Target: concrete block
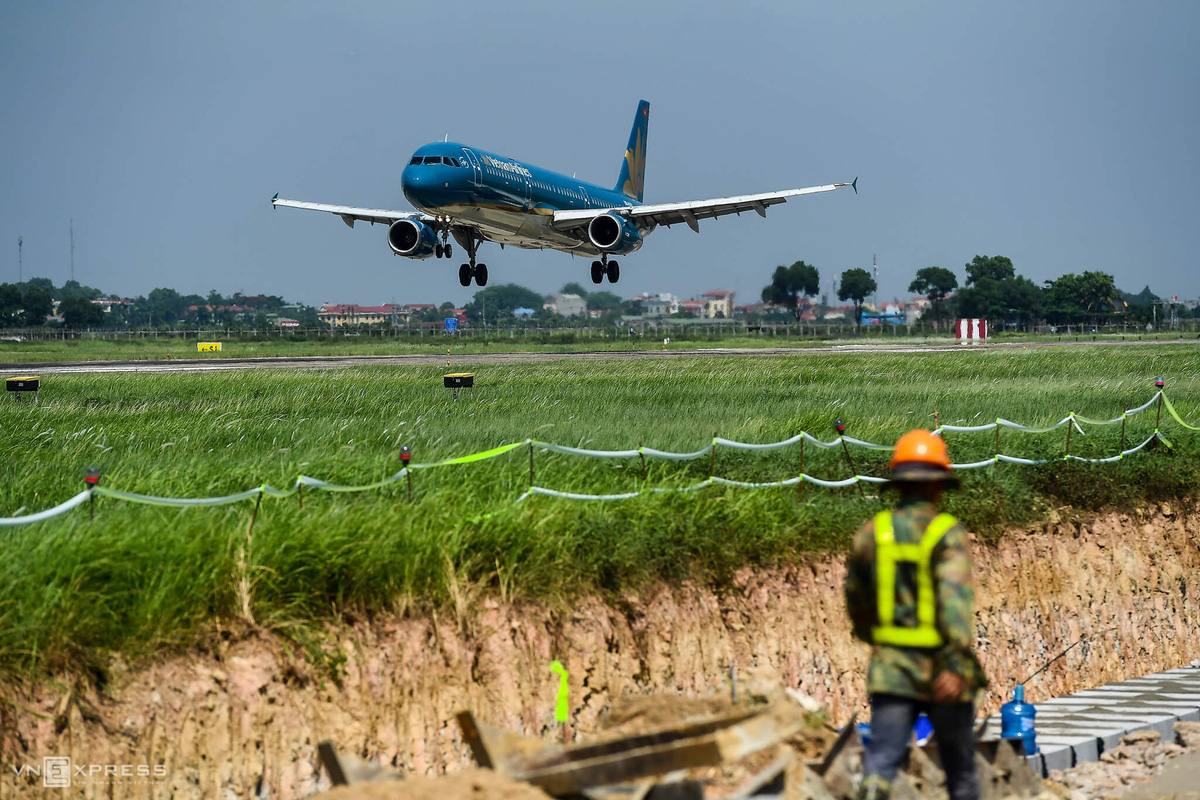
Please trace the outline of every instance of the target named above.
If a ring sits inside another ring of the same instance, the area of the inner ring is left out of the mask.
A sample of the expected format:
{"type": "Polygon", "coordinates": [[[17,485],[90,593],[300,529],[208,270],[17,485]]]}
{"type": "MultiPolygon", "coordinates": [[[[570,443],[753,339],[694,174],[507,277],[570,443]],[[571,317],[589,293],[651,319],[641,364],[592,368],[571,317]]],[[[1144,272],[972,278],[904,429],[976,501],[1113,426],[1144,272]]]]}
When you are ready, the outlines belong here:
{"type": "Polygon", "coordinates": [[[1028,765],[1039,776],[1044,778],[1048,776],[1045,766],[1042,753],[1041,752],[1025,756],[1028,765]]]}
{"type": "Polygon", "coordinates": [[[1043,762],[1044,776],[1049,774],[1050,770],[1060,770],[1069,769],[1073,764],[1074,755],[1071,746],[1047,743],[1043,745],[1039,740],[1040,753],[1043,762]]]}

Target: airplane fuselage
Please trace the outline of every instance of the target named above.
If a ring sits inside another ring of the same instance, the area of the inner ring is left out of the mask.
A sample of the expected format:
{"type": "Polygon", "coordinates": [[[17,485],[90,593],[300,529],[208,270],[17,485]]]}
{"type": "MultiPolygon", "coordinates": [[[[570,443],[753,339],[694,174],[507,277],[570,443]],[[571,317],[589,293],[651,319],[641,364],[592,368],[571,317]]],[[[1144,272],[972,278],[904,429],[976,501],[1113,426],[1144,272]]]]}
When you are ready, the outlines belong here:
{"type": "Polygon", "coordinates": [[[464,221],[479,229],[488,240],[531,249],[549,248],[590,256],[602,255],[590,242],[555,229],[551,223],[555,211],[600,208],[636,207],[640,204],[623,193],[569,177],[537,166],[457,143],[441,142],[425,145],[416,151],[402,172],[401,183],[404,195],[413,206],[430,215],[464,221]]]}

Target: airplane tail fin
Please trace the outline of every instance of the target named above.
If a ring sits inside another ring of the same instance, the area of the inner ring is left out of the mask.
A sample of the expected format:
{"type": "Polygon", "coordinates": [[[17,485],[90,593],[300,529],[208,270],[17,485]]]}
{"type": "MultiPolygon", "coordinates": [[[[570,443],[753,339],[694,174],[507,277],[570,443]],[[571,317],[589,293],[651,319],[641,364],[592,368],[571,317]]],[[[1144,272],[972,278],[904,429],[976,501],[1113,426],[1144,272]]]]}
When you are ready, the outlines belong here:
{"type": "Polygon", "coordinates": [[[627,148],[625,152],[617,184],[615,190],[639,202],[643,201],[649,106],[648,101],[642,100],[638,105],[627,148]]]}

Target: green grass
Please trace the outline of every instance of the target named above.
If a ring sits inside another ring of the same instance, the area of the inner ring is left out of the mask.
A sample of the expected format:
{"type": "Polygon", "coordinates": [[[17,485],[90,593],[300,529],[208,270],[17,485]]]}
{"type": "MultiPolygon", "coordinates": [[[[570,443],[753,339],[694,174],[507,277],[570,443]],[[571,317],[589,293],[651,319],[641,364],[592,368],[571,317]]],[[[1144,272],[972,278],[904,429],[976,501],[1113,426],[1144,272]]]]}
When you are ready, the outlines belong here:
{"type": "MultiPolygon", "coordinates": [[[[1151,397],[1155,375],[1164,375],[1178,411],[1194,425],[1200,418],[1200,348],[1180,346],[910,354],[855,354],[619,361],[566,361],[478,367],[474,398],[451,402],[438,367],[375,367],[322,371],[247,370],[233,373],[52,375],[44,380],[38,403],[0,402],[0,516],[42,510],[80,491],[86,466],[101,466],[104,485],[153,495],[191,497],[231,494],[266,482],[287,488],[300,473],[344,484],[365,484],[397,471],[399,445],[409,444],[418,463],[467,454],[528,437],[585,448],[697,450],[714,434],[749,442],[775,442],[803,430],[831,440],[835,416],[848,422],[848,434],[882,443],[934,420],[969,426],[1002,417],[1028,424],[1050,424],[1070,411],[1096,418],[1111,418],[1151,397]]],[[[487,462],[416,472],[411,506],[404,483],[353,496],[305,490],[303,509],[296,499],[263,499],[244,568],[241,558],[254,501],[219,508],[165,509],[99,498],[93,523],[84,507],[46,523],[0,531],[0,680],[35,680],[68,668],[101,670],[113,652],[135,659],[205,643],[243,616],[239,582],[245,575],[253,621],[289,637],[319,661],[321,624],[343,618],[447,608],[462,614],[481,593],[564,604],[580,591],[621,592],[657,581],[689,578],[719,584],[744,565],[769,565],[843,547],[858,524],[888,499],[860,497],[857,489],[707,489],[604,504],[535,497],[513,504],[530,483],[527,448],[487,462]]],[[[1008,524],[1038,521],[1065,503],[1082,510],[1140,507],[1152,501],[1193,497],[1200,478],[1200,435],[1183,430],[1164,414],[1162,429],[1174,445],[1105,466],[1057,463],[1039,468],[1007,466],[964,473],[964,487],[946,503],[972,529],[991,537],[1008,524]]],[[[709,461],[648,461],[645,480],[639,459],[596,460],[539,451],[535,457],[535,482],[552,489],[615,493],[647,486],[684,486],[708,477],[709,461]]],[[[718,449],[715,474],[742,480],[777,481],[799,472],[799,447],[757,453],[718,449]]],[[[1028,457],[1062,456],[1066,429],[1040,436],[1001,431],[1001,451],[1028,457]]],[[[1071,453],[1096,457],[1118,451],[1120,425],[1073,434],[1071,453]]],[[[850,475],[842,450],[805,449],[805,472],[828,479],[850,475]]],[[[953,458],[961,463],[991,456],[995,438],[990,434],[947,434],[953,458]]],[[[859,472],[883,475],[886,454],[851,449],[859,472]]],[[[1127,443],[1138,443],[1154,429],[1154,409],[1129,419],[1127,443]]]]}
{"type": "MultiPolygon", "coordinates": [[[[214,332],[190,332],[185,335],[119,332],[59,332],[60,338],[27,339],[23,341],[0,340],[0,366],[71,361],[199,359],[209,360],[292,356],[373,356],[421,354],[442,355],[448,346],[457,354],[534,351],[567,352],[661,348],[664,336],[671,339],[670,349],[688,351],[706,348],[806,347],[833,344],[951,343],[951,334],[888,327],[881,329],[864,328],[861,335],[855,335],[851,325],[818,330],[806,325],[804,336],[769,323],[753,334],[704,325],[682,326],[675,322],[666,328],[649,327],[632,345],[626,328],[491,330],[487,332],[466,330],[456,337],[447,337],[440,331],[365,331],[355,336],[328,333],[275,336],[214,332]],[[197,353],[198,341],[223,341],[221,353],[197,353]]],[[[1151,334],[1096,334],[1098,341],[1163,341],[1196,340],[1194,331],[1151,334]]],[[[1039,335],[1003,333],[993,338],[1000,342],[1058,342],[1089,341],[1094,335],[1039,335]]]]}

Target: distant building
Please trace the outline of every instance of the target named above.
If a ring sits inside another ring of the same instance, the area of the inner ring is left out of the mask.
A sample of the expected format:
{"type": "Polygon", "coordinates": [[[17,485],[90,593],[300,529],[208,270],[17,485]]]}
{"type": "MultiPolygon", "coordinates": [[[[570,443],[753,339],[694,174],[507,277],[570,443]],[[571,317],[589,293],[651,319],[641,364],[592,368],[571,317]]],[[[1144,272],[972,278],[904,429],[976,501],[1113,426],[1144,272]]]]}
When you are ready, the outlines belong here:
{"type": "Polygon", "coordinates": [[[92,304],[100,306],[104,313],[111,313],[114,307],[130,307],[134,304],[132,299],[126,299],[101,298],[89,300],[92,304]]]}
{"type": "Polygon", "coordinates": [[[587,311],[586,301],[580,295],[565,293],[549,294],[544,301],[543,308],[563,317],[587,316],[587,311]]]}
{"type": "Polygon", "coordinates": [[[362,306],[354,304],[327,304],[322,306],[318,312],[318,320],[335,328],[350,325],[366,325],[387,324],[397,327],[408,315],[399,304],[387,304],[380,306],[362,306]]]}
{"type": "Polygon", "coordinates": [[[704,311],[705,303],[701,301],[692,299],[679,302],[679,313],[686,316],[697,317],[702,316],[704,311]]]}
{"type": "Polygon", "coordinates": [[[646,294],[635,296],[633,300],[640,302],[643,315],[647,317],[658,317],[679,314],[679,298],[671,293],[663,292],[655,295],[646,294]]]}
{"type": "Polygon", "coordinates": [[[520,308],[515,308],[512,313],[514,317],[522,318],[526,318],[534,316],[535,310],[531,308],[522,307],[520,308]]]}
{"type": "Polygon", "coordinates": [[[729,290],[715,290],[703,294],[704,303],[703,316],[707,318],[722,318],[729,319],[733,317],[734,307],[734,292],[729,290]]]}

